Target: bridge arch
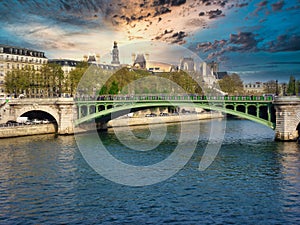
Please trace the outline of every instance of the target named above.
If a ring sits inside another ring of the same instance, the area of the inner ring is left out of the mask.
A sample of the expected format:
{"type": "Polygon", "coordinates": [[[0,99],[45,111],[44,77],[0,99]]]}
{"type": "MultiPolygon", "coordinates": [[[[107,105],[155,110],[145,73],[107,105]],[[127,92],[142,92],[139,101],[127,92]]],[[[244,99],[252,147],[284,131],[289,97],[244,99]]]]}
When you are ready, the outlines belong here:
{"type": "Polygon", "coordinates": [[[47,106],[40,106],[38,107],[24,107],[19,110],[17,110],[16,114],[16,118],[19,117],[27,115],[30,115],[35,113],[39,113],[46,116],[46,118],[53,118],[58,125],[59,121],[59,115],[57,110],[47,106]]]}
{"type": "MultiPolygon", "coordinates": [[[[158,107],[181,106],[186,106],[186,103],[158,102],[145,102],[147,103],[130,104],[126,104],[122,106],[118,107],[114,107],[92,114],[85,116],[80,118],[75,121],[75,126],[85,122],[98,118],[103,118],[103,122],[108,122],[113,114],[120,116],[127,114],[131,112],[140,110],[144,108],[154,107],[158,107]]],[[[195,103],[192,107],[204,108],[202,109],[218,111],[235,116],[239,116],[239,117],[251,120],[269,127],[274,130],[275,126],[272,122],[259,117],[259,115],[253,115],[242,112],[237,111],[233,104],[229,104],[224,107],[219,107],[215,105],[203,104],[199,104],[195,103]]]]}
{"type": "Polygon", "coordinates": [[[296,130],[298,133],[299,136],[300,132],[300,122],[299,122],[296,128],[296,130]]]}

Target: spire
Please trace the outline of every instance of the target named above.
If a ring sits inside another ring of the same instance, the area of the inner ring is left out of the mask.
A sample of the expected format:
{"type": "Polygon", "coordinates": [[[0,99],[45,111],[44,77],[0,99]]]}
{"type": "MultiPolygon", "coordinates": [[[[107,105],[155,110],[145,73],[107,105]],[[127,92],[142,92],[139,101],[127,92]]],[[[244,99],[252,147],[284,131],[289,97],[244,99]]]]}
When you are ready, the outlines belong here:
{"type": "Polygon", "coordinates": [[[118,42],[114,41],[114,44],[112,52],[112,60],[111,64],[120,64],[119,57],[119,52],[118,48],[117,43],[118,42]]]}

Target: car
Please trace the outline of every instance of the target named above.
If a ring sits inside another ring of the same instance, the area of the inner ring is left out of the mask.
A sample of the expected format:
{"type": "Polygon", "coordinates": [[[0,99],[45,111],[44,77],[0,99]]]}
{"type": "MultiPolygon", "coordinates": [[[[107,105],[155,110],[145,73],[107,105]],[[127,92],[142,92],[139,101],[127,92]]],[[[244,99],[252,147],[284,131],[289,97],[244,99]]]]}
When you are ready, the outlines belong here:
{"type": "Polygon", "coordinates": [[[15,125],[20,124],[18,122],[13,120],[10,120],[5,123],[8,125],[15,125]]]}
{"type": "Polygon", "coordinates": [[[28,120],[23,124],[27,125],[31,125],[33,123],[29,120],[28,120]]]}
{"type": "Polygon", "coordinates": [[[145,117],[154,117],[158,116],[154,113],[149,113],[151,114],[146,114],[145,117]]]}
{"type": "Polygon", "coordinates": [[[42,119],[42,123],[45,124],[46,124],[50,123],[48,119],[44,119],[43,121],[42,119]]]}
{"type": "Polygon", "coordinates": [[[33,119],[32,122],[34,124],[41,124],[42,122],[42,121],[37,119],[33,119]]]}
{"type": "Polygon", "coordinates": [[[169,114],[167,113],[161,113],[158,115],[163,116],[169,116],[169,114]]]}

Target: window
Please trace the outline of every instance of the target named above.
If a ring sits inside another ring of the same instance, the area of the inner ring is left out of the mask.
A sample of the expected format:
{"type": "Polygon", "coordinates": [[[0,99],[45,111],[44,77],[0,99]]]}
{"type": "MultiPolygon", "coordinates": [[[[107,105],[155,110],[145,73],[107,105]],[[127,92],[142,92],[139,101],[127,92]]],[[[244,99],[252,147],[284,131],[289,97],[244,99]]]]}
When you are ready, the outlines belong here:
{"type": "Polygon", "coordinates": [[[7,63],[7,69],[10,69],[10,65],[11,64],[7,63]]]}
{"type": "Polygon", "coordinates": [[[4,48],[2,47],[0,47],[0,53],[3,53],[4,52],[4,48]]]}

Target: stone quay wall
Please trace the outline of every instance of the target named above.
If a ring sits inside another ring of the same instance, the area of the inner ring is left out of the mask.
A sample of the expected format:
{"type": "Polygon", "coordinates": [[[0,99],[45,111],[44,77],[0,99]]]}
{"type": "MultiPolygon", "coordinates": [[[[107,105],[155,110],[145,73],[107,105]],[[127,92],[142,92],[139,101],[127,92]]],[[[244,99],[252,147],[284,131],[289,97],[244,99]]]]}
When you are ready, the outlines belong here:
{"type": "Polygon", "coordinates": [[[38,125],[27,125],[17,126],[1,127],[0,130],[0,138],[7,138],[14,137],[27,136],[43,134],[50,134],[55,133],[57,132],[57,128],[55,124],[40,124],[38,125]]]}

